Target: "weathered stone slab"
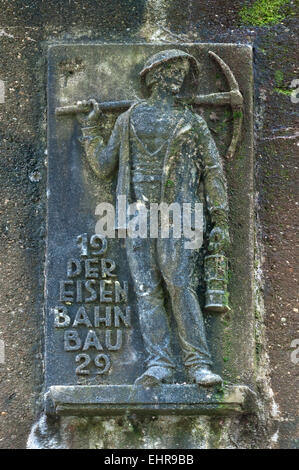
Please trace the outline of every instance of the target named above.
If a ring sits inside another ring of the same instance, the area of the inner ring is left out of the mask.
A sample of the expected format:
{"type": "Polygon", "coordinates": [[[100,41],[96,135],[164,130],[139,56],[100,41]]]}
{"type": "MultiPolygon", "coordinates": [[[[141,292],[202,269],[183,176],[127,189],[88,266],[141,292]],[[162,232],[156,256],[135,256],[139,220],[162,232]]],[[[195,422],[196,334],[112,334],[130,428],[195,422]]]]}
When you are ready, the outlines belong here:
{"type": "MultiPolygon", "coordinates": [[[[97,221],[96,206],[101,202],[113,202],[116,188],[115,180],[98,180],[92,173],[84,157],[80,141],[81,127],[74,113],[55,115],[56,108],[71,105],[77,101],[95,98],[100,102],[133,101],[142,94],[138,75],[148,57],[164,49],[179,48],[193,55],[201,65],[198,92],[204,94],[229,91],[227,79],[208,53],[212,51],[222,58],[234,73],[244,100],[242,135],[235,155],[225,162],[225,156],[232,137],[234,116],[229,105],[193,105],[194,111],[204,116],[223,158],[228,182],[230,231],[232,240],[230,255],[229,287],[231,311],[225,315],[203,314],[215,371],[230,383],[242,383],[255,387],[255,349],[253,293],[253,194],[252,53],[251,47],[235,44],[198,44],[164,45],[130,44],[126,45],[104,44],[65,44],[51,47],[49,53],[48,98],[48,236],[46,268],[46,336],[45,393],[50,389],[58,411],[72,409],[73,413],[102,412],[112,404],[99,399],[95,387],[109,393],[116,413],[125,408],[136,409],[136,405],[129,397],[131,392],[138,390],[131,385],[144,370],[146,357],[137,314],[136,299],[122,240],[110,239],[105,248],[94,235],[97,221]],[[78,387],[83,391],[77,401],[78,387]],[[98,259],[98,265],[86,260],[98,259]],[[113,276],[107,278],[107,268],[113,276]],[[125,403],[120,400],[125,395],[125,403]]],[[[187,380],[178,343],[178,332],[167,302],[172,334],[172,345],[177,366],[174,382],[181,385],[163,386],[157,397],[166,405],[154,408],[154,401],[144,402],[144,410],[173,411],[177,403],[179,409],[201,412],[217,411],[220,407],[206,397],[209,392],[201,391],[193,403],[196,386],[183,385],[187,380]]],[[[121,110],[117,107],[104,112],[100,127],[105,143],[121,110]]],[[[204,283],[201,275],[198,293],[200,304],[204,307],[204,283]]],[[[138,391],[138,409],[142,410],[146,392],[138,391]]],[[[236,408],[241,409],[242,403],[236,402],[236,408]]],[[[227,404],[229,410],[235,407],[227,404]]]]}
{"type": "Polygon", "coordinates": [[[247,386],[226,386],[220,390],[200,388],[196,385],[162,385],[161,387],[147,388],[132,385],[106,386],[51,386],[49,394],[49,407],[54,405],[56,413],[62,415],[78,415],[82,414],[95,415],[112,415],[132,413],[165,414],[180,414],[184,415],[209,414],[219,414],[217,415],[248,413],[255,411],[255,395],[247,386]]]}

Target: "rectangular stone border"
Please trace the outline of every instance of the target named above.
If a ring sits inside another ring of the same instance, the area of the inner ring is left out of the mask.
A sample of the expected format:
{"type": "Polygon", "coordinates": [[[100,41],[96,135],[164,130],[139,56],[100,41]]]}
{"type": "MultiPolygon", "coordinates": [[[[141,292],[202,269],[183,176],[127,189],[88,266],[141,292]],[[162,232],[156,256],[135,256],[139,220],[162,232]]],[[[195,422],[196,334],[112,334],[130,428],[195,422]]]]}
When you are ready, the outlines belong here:
{"type": "MultiPolygon", "coordinates": [[[[180,47],[187,48],[189,52],[196,49],[196,54],[206,53],[210,50],[220,55],[233,70],[244,97],[244,122],[241,141],[238,147],[235,157],[226,163],[227,175],[231,190],[230,199],[231,230],[234,235],[234,241],[232,246],[230,292],[232,312],[231,318],[226,322],[222,322],[220,316],[214,316],[209,319],[210,332],[220,340],[216,348],[211,341],[214,364],[225,379],[231,382],[247,384],[254,389],[256,378],[254,288],[254,200],[253,171],[253,88],[252,49],[249,45],[224,43],[188,43],[184,44],[167,44],[167,47],[180,47]]],[[[46,358],[45,391],[60,384],[67,384],[60,387],[76,387],[76,380],[69,374],[70,368],[62,360],[60,345],[56,340],[50,317],[47,312],[46,341],[46,358]],[[59,364],[65,365],[63,370],[59,364]]],[[[49,79],[60,58],[64,57],[67,51],[70,57],[75,56],[82,47],[86,48],[85,54],[93,47],[112,49],[118,47],[121,57],[122,49],[128,47],[149,49],[165,49],[166,44],[149,44],[145,43],[121,44],[80,43],[66,44],[60,43],[50,46],[49,54],[49,79]]],[[[48,89],[49,106],[48,110],[49,124],[49,157],[48,166],[50,175],[53,168],[53,157],[58,159],[58,165],[62,164],[55,152],[64,147],[57,144],[58,123],[54,117],[55,107],[62,104],[56,101],[55,88],[55,81],[49,80],[48,89]]],[[[167,413],[189,413],[188,400],[192,398],[192,394],[175,404],[172,400],[166,401],[162,398],[155,402],[146,402],[143,411],[157,409],[167,413]]],[[[206,398],[201,402],[191,402],[196,414],[200,413],[200,407],[205,415],[210,409],[214,413],[219,413],[221,406],[228,408],[223,396],[220,400],[217,393],[212,396],[216,399],[211,401],[210,389],[206,390],[206,398]]],[[[85,410],[92,414],[99,414],[94,409],[105,406],[104,402],[92,404],[85,402],[80,403],[64,402],[61,397],[61,404],[54,404],[58,412],[63,406],[67,414],[75,414],[76,407],[81,410],[78,414],[85,414],[85,410]]],[[[122,413],[133,410],[140,411],[145,394],[141,394],[140,402],[129,401],[127,393],[127,401],[116,404],[109,403],[107,411],[102,410],[100,414],[122,413]]],[[[48,242],[46,280],[47,286],[46,311],[48,312],[56,291],[51,290],[51,282],[56,282],[56,276],[52,280],[49,268],[49,242],[50,238],[48,233],[48,242]]],[[[48,230],[51,226],[49,216],[51,209],[60,217],[61,206],[55,205],[50,197],[48,203],[48,230]]],[[[236,406],[229,405],[236,412],[243,412],[244,406],[237,401],[236,406]]],[[[111,382],[122,383],[118,378],[112,377],[111,382]]],[[[109,385],[111,394],[118,390],[109,385]]],[[[136,377],[129,377],[127,381],[133,383],[136,377]]],[[[49,409],[53,407],[53,399],[48,402],[49,409]]],[[[117,393],[119,399],[124,395],[117,393]]],[[[159,390],[166,390],[163,386],[159,390]]]]}

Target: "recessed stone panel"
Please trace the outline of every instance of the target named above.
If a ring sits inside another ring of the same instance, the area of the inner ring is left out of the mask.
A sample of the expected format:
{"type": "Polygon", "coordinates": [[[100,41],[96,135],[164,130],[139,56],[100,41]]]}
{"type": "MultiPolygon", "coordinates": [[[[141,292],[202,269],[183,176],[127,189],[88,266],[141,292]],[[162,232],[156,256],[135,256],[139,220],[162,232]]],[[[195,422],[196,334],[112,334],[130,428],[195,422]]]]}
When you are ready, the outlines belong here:
{"type": "MultiPolygon", "coordinates": [[[[87,114],[75,103],[91,99],[103,104],[101,117],[96,124],[94,145],[106,145],[118,119],[136,100],[149,100],[139,75],[149,57],[167,50],[182,50],[197,60],[200,70],[196,81],[184,82],[183,95],[191,100],[180,104],[205,121],[219,152],[227,182],[227,191],[229,206],[228,216],[231,245],[226,255],[228,263],[227,269],[229,306],[223,313],[206,309],[207,278],[204,274],[204,259],[207,254],[206,243],[200,251],[196,265],[198,280],[196,295],[203,314],[208,346],[212,359],[212,370],[230,384],[254,387],[255,342],[254,338],[253,277],[253,131],[252,116],[253,88],[251,48],[241,44],[205,44],[166,44],[157,45],[135,44],[68,44],[51,46],[49,50],[48,79],[48,222],[45,301],[46,328],[45,337],[46,362],[45,367],[45,392],[52,390],[48,398],[65,401],[64,410],[69,406],[74,413],[84,414],[84,396],[88,398],[93,414],[105,413],[105,400],[96,399],[94,404],[90,404],[95,389],[88,386],[106,387],[117,410],[124,407],[142,410],[142,398],[147,409],[146,394],[140,392],[141,385],[131,386],[145,372],[148,355],[142,334],[136,292],[130,270],[125,239],[116,237],[104,239],[97,234],[98,206],[102,202],[114,204],[117,191],[117,172],[108,178],[93,171],[85,155],[84,128],[91,126],[84,121],[87,114]],[[127,394],[138,388],[138,406],[133,407],[134,399],[127,394]],[[116,403],[123,396],[115,386],[123,386],[126,394],[126,402],[116,403]],[[236,84],[243,99],[241,104],[233,93],[236,84]],[[73,393],[81,395],[78,400],[69,398],[73,393]],[[233,141],[234,154],[227,154],[233,141]],[[216,54],[224,63],[217,61],[210,52],[216,54]],[[232,72],[235,83],[230,78],[228,70],[232,72]]],[[[186,385],[188,393],[184,395],[184,385],[191,383],[185,366],[180,339],[180,330],[171,307],[171,295],[163,279],[164,304],[169,324],[171,356],[175,364],[170,384],[161,387],[174,387],[166,390],[171,399],[162,400],[158,410],[180,408],[180,398],[184,396],[182,407],[188,414],[188,397],[192,395],[189,411],[203,413],[205,409],[212,413],[219,396],[214,390],[209,407],[209,394],[205,394],[204,399],[193,400],[198,386],[198,397],[202,396],[202,386],[186,385]]],[[[240,402],[236,407],[243,410],[240,402]]]]}

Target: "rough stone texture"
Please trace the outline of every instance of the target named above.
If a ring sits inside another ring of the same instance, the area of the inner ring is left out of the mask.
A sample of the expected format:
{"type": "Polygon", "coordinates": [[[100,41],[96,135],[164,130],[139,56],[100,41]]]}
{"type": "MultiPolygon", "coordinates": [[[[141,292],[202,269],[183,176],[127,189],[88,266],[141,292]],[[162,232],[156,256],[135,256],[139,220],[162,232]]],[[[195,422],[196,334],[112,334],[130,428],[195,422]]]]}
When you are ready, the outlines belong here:
{"type": "Polygon", "coordinates": [[[42,382],[42,309],[45,218],[46,137],[45,118],[45,60],[47,43],[57,40],[90,39],[101,41],[166,41],[235,42],[248,43],[254,45],[256,90],[256,139],[257,239],[264,247],[257,250],[256,268],[257,294],[256,324],[257,374],[260,379],[260,415],[229,419],[217,418],[145,418],[141,420],[134,416],[104,421],[98,418],[64,418],[59,435],[57,423],[41,421],[38,433],[45,447],[90,447],[95,448],[132,447],[231,447],[270,447],[297,448],[299,442],[298,389],[298,365],[291,362],[291,341],[299,337],[299,321],[296,295],[295,252],[295,191],[296,153],[295,114],[299,106],[292,103],[287,92],[292,80],[298,77],[296,32],[295,5],[292,1],[282,23],[259,27],[252,25],[242,26],[239,11],[249,2],[177,0],[125,1],[55,1],[55,9],[49,2],[26,0],[13,2],[1,1],[0,52],[0,79],[5,81],[6,100],[0,107],[0,173],[1,195],[0,223],[1,231],[0,259],[1,277],[0,302],[0,337],[6,344],[6,363],[0,366],[0,448],[24,448],[32,425],[40,413],[39,394],[42,382]],[[270,377],[276,403],[271,402],[270,377]],[[260,273],[261,261],[265,284],[260,273]]]}

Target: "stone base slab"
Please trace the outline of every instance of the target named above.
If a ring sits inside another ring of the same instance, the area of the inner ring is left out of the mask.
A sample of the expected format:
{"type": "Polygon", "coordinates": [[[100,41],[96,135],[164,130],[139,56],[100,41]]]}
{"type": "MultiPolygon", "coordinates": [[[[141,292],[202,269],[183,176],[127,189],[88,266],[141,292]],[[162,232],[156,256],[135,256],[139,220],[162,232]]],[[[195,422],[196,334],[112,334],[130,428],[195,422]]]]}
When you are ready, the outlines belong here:
{"type": "Polygon", "coordinates": [[[138,414],[161,415],[228,415],[255,412],[255,393],[246,386],[240,385],[206,388],[195,385],[173,384],[149,388],[132,385],[106,385],[84,386],[52,386],[46,396],[46,413],[55,413],[59,415],[103,415],[108,416],[129,414],[134,413],[138,414]]]}

